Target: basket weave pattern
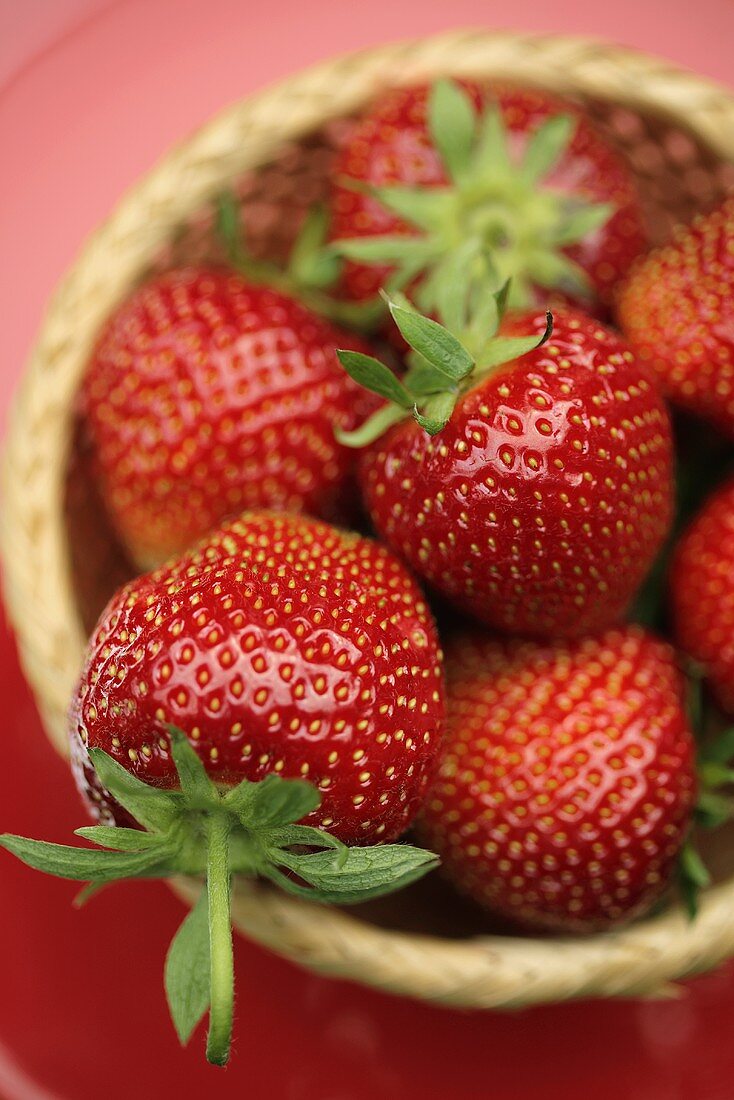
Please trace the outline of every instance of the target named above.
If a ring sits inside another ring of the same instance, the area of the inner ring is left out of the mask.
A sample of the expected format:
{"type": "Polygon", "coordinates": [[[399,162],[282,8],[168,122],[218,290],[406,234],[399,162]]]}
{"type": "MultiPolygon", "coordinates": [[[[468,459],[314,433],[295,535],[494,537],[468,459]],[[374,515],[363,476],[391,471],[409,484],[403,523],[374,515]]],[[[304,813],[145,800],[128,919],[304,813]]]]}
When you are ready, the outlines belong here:
{"type": "MultiPolygon", "coordinates": [[[[306,200],[318,198],[331,154],[349,117],[385,86],[449,75],[530,83],[582,99],[628,157],[639,179],[653,237],[664,237],[672,221],[713,200],[734,183],[734,97],[713,83],[645,55],[590,40],[465,31],[421,41],[391,45],[324,63],[231,107],[161,161],[122,201],[110,219],[93,235],[52,299],[13,410],[4,461],[2,537],[6,599],[19,641],[21,657],[49,736],[61,753],[66,751],[66,707],[78,673],[85,640],[84,587],[74,576],[75,544],[94,557],[86,531],[70,541],[65,513],[86,495],[66,489],[75,432],[75,395],[97,331],[111,310],[162,256],[175,257],[183,239],[188,256],[195,252],[196,231],[180,232],[224,188],[238,180],[252,223],[264,227],[274,251],[283,251],[306,200]],[[272,204],[296,211],[274,241],[272,204]]],[[[235,923],[245,934],[315,970],[426,999],[469,1007],[508,1007],[587,995],[612,996],[659,993],[674,979],[712,966],[734,953],[734,865],[729,864],[730,877],[709,891],[693,925],[676,909],[616,932],[585,939],[548,940],[488,935],[457,940],[386,929],[360,917],[302,902],[255,883],[237,883],[233,908],[235,923]]],[[[96,571],[108,581],[126,572],[100,531],[96,571]]],[[[196,887],[182,880],[175,888],[189,897],[196,887]]]]}

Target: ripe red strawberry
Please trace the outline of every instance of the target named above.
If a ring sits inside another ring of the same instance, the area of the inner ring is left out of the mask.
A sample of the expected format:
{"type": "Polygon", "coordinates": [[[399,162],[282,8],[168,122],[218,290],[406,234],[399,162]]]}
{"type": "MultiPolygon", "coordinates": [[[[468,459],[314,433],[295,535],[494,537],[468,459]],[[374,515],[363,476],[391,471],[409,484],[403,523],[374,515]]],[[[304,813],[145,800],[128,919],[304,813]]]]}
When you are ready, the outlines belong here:
{"type": "Polygon", "coordinates": [[[232,997],[229,872],[265,876],[290,891],[323,901],[354,902],[381,894],[415,880],[436,862],[432,855],[404,845],[382,844],[403,832],[420,807],[435,770],[443,713],[441,657],[432,618],[414,581],[386,547],[303,517],[257,512],[231,521],[181,560],[131,582],[108,605],[91,640],[70,716],[72,752],[77,782],[102,825],[81,831],[83,836],[116,851],[78,850],[5,836],[0,843],[36,868],[98,884],[124,877],[207,873],[208,895],[184,925],[168,956],[167,989],[177,1031],[185,1041],[210,1003],[205,984],[195,970],[212,945],[209,1058],[226,1062],[231,1025],[232,997]]]}
{"type": "MultiPolygon", "coordinates": [[[[370,844],[400,836],[416,813],[431,775],[442,712],[441,670],[435,630],[423,597],[405,569],[384,546],[304,518],[255,513],[230,521],[179,562],[132,581],[111,601],[90,642],[85,668],[71,708],[72,746],[77,762],[85,762],[90,748],[101,748],[140,779],[164,788],[177,780],[167,741],[167,724],[172,723],[189,735],[210,776],[218,783],[233,784],[244,778],[257,782],[271,774],[306,779],[321,791],[321,805],[308,820],[349,844],[370,844]]],[[[93,800],[99,815],[106,817],[104,803],[93,800]]]]}
{"type": "Polygon", "coordinates": [[[681,649],[702,665],[706,676],[722,708],[730,714],[734,714],[734,481],[729,481],[714,493],[685,532],[675,551],[670,571],[670,595],[675,637],[681,649]]]}
{"type": "Polygon", "coordinates": [[[421,823],[421,836],[436,849],[450,878],[479,903],[530,928],[578,931],[601,929],[630,919],[647,910],[666,888],[691,822],[696,792],[693,739],[685,713],[683,682],[671,648],[638,627],[624,627],[568,644],[501,641],[477,634],[460,637],[447,650],[449,714],[443,759],[421,823]]]}
{"type": "Polygon", "coordinates": [[[278,292],[250,284],[231,272],[191,268],[172,271],[144,284],[111,316],[95,348],[83,386],[82,404],[96,451],[96,460],[107,504],[120,536],[139,565],[147,568],[188,547],[229,514],[260,507],[310,512],[329,519],[344,518],[353,457],[333,439],[333,424],[353,425],[368,409],[355,386],[340,371],[333,350],[338,344],[360,349],[364,345],[278,292]]]}
{"type": "Polygon", "coordinates": [[[641,359],[655,369],[663,388],[672,401],[713,422],[729,436],[734,435],[734,245],[734,196],[710,213],[698,215],[690,226],[680,226],[669,244],[654,251],[636,264],[620,291],[617,312],[620,327],[641,359]]]}
{"type": "MultiPolygon", "coordinates": [[[[359,472],[364,498],[377,531],[425,579],[458,606],[504,632],[546,636],[575,636],[607,626],[620,618],[651,565],[668,529],[672,507],[672,459],[670,425],[665,407],[646,374],[618,336],[579,312],[557,310],[551,339],[537,347],[546,326],[545,314],[522,314],[505,322],[500,335],[471,356],[445,328],[393,305],[393,313],[404,334],[425,357],[433,355],[443,372],[453,370],[454,384],[435,380],[435,388],[446,390],[428,399],[396,392],[396,404],[382,410],[351,438],[360,445],[399,421],[364,451],[359,472]],[[418,408],[439,410],[444,399],[449,403],[437,420],[422,414],[411,420],[412,402],[424,401],[418,408]]],[[[425,366],[405,377],[404,388],[426,389],[425,366]]],[[[348,370],[357,357],[339,353],[348,370]]],[[[389,389],[373,388],[389,398],[389,389]]]]}
{"type": "Polygon", "coordinates": [[[513,305],[545,304],[549,287],[578,302],[597,298],[609,305],[614,286],[647,244],[632,173],[584,113],[574,105],[537,89],[439,81],[434,87],[414,86],[390,91],[377,101],[354,129],[336,162],[332,199],[332,236],[349,260],[344,273],[345,290],[358,301],[374,296],[390,277],[404,284],[427,275],[415,300],[423,312],[432,312],[433,281],[457,246],[472,242],[491,251],[499,284],[513,276],[513,305]]]}

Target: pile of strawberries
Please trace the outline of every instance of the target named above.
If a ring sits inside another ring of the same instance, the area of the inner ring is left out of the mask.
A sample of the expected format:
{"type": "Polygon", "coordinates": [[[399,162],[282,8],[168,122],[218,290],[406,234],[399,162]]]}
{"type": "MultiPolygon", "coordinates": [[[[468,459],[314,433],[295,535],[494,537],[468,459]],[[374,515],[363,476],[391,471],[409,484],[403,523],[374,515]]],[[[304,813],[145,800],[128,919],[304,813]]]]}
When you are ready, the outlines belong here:
{"type": "Polygon", "coordinates": [[[249,260],[231,198],[222,200],[220,226],[232,264],[173,270],[145,281],[110,317],[94,349],[80,397],[103,497],[117,534],[142,573],[113,597],[94,631],[70,712],[71,754],[76,781],[97,824],[78,832],[98,846],[77,849],[5,836],[0,843],[33,866],[99,887],[127,876],[201,875],[206,885],[168,952],[166,986],[174,1022],[184,1042],[209,1009],[208,1058],[227,1061],[232,1021],[231,877],[236,873],[268,879],[286,891],[324,902],[352,903],[407,885],[434,866],[480,905],[522,930],[594,932],[649,912],[677,878],[691,912],[708,875],[694,843],[694,824],[720,825],[729,815],[734,739],[723,716],[734,713],[734,482],[725,478],[734,423],[734,199],[681,228],[666,247],[649,252],[636,186],[626,165],[579,108],[535,90],[441,81],[388,93],[355,122],[333,169],[330,210],[307,221],[287,273],[249,260]],[[412,826],[420,847],[396,842],[412,826]]]}

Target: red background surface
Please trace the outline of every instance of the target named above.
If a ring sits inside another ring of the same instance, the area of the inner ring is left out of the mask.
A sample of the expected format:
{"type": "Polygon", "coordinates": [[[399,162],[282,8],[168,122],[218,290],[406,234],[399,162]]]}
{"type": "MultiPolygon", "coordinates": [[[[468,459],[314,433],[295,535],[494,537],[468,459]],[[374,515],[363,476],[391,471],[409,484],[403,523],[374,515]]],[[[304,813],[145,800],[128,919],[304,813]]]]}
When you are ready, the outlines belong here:
{"type": "MultiPolygon", "coordinates": [[[[181,1053],[168,1023],[161,985],[163,952],[183,910],[162,885],[138,884],[114,888],[79,913],[70,908],[74,886],[37,876],[3,855],[0,859],[0,1097],[4,1100],[107,1100],[213,1096],[281,1100],[495,1100],[582,1100],[725,1100],[734,1099],[734,966],[689,983],[677,1001],[558,1006],[510,1016],[457,1013],[389,998],[357,987],[318,979],[238,941],[237,1035],[233,1063],[225,1072],[204,1065],[200,1035],[181,1053]]],[[[358,5],[341,0],[92,0],[0,0],[0,308],[3,314],[0,407],[3,414],[51,289],[88,232],[168,145],[236,97],[322,57],[390,38],[408,37],[458,25],[507,25],[508,8],[497,0],[373,0],[358,5]]],[[[734,10],[731,0],[558,1],[512,0],[511,23],[520,28],[597,34],[659,52],[730,84],[734,10]]],[[[3,755],[0,767],[0,828],[65,841],[81,817],[64,765],[46,744],[4,624],[0,618],[0,666],[4,688],[3,755]]]]}

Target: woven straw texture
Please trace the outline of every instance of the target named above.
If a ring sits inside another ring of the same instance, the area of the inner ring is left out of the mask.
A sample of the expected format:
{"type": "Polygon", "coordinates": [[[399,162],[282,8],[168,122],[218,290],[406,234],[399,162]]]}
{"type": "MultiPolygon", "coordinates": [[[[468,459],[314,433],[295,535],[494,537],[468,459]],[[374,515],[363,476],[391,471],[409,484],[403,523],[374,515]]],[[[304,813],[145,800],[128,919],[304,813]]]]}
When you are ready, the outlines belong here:
{"type": "MultiPolygon", "coordinates": [[[[5,454],[2,529],[6,599],[18,637],[22,661],[50,738],[62,753],[66,751],[66,706],[79,669],[86,633],[108,592],[130,570],[112,541],[90,487],[84,450],[78,441],[74,399],[94,338],[105,317],[147,270],[175,258],[207,253],[206,207],[221,189],[237,183],[257,251],[285,251],[305,204],[319,197],[330,158],[350,117],[383,88],[446,74],[535,84],[581,99],[624,153],[638,176],[653,237],[663,239],[672,221],[714,201],[734,182],[734,97],[721,88],[657,59],[595,41],[468,30],[422,41],[389,45],[322,64],[229,108],[165,158],[125,197],[111,217],[88,241],[51,302],[13,409],[5,454]]],[[[676,908],[615,933],[584,939],[549,940],[478,934],[475,916],[464,924],[459,903],[450,920],[435,918],[442,903],[423,888],[390,906],[352,913],[315,906],[254,883],[237,883],[233,914],[238,929],[274,950],[324,974],[360,980],[394,992],[459,1006],[497,1008],[576,997],[670,993],[673,979],[711,967],[734,953],[734,857],[718,860],[719,884],[707,892],[699,918],[691,925],[676,908]]],[[[175,888],[189,898],[197,887],[180,881],[175,888]]]]}

